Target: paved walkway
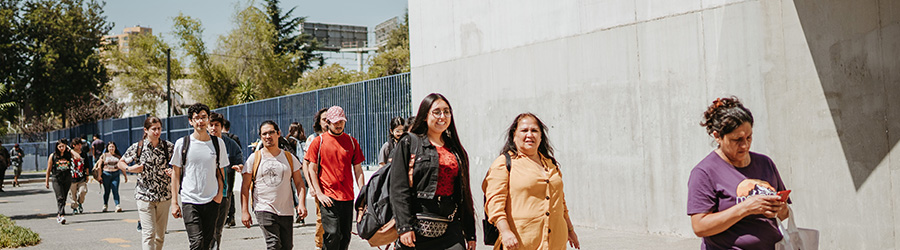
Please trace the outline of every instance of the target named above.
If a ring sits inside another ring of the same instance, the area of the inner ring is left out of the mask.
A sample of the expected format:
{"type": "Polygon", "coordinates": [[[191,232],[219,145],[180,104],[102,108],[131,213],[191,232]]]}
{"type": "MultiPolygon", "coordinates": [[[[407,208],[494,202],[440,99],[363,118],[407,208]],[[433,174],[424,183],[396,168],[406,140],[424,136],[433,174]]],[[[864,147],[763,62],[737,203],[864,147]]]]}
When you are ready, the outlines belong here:
{"type": "MultiPolygon", "coordinates": [[[[10,217],[19,225],[30,228],[41,235],[43,243],[23,249],[89,249],[93,250],[112,249],[140,249],[140,234],[135,230],[138,217],[133,196],[134,186],[134,178],[121,186],[121,205],[125,211],[121,213],[108,212],[101,214],[102,202],[102,188],[95,182],[89,183],[89,192],[84,206],[85,214],[70,215],[71,210],[67,209],[67,225],[58,225],[55,220],[55,199],[52,189],[44,189],[43,174],[38,179],[36,175],[28,179],[39,181],[24,184],[16,189],[6,184],[5,193],[0,193],[0,213],[10,217]]],[[[583,249],[699,249],[699,242],[698,238],[685,238],[585,228],[577,228],[583,249]]],[[[223,249],[265,249],[265,244],[259,227],[246,228],[240,227],[223,230],[223,249]]],[[[182,220],[170,217],[164,249],[185,249],[189,245],[182,220]]],[[[308,224],[303,226],[297,225],[294,229],[294,249],[315,249],[313,239],[314,225],[308,224]]],[[[352,239],[350,249],[375,249],[368,246],[366,242],[354,235],[352,239]]],[[[478,250],[491,248],[479,244],[478,250]]],[[[111,196],[110,207],[115,207],[111,196]]],[[[310,211],[315,211],[313,206],[309,206],[310,211]]],[[[313,218],[306,222],[314,222],[313,218]]],[[[307,204],[312,205],[311,199],[307,204]]]]}

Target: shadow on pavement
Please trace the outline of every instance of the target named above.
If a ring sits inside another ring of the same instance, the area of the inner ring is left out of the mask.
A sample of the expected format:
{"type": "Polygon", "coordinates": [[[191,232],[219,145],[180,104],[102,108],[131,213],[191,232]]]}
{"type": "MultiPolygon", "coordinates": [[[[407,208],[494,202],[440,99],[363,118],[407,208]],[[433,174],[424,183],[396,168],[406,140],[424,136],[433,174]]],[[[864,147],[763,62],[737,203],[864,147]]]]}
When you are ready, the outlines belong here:
{"type": "Polygon", "coordinates": [[[52,218],[56,217],[56,214],[46,214],[40,213],[38,214],[34,214],[18,215],[10,216],[8,217],[12,220],[22,220],[41,219],[52,218]]]}
{"type": "Polygon", "coordinates": [[[6,192],[0,192],[0,197],[22,196],[27,195],[50,193],[52,192],[52,190],[44,189],[9,189],[7,190],[3,190],[6,192]]]}
{"type": "Polygon", "coordinates": [[[100,222],[117,221],[121,221],[121,219],[113,218],[100,219],[88,220],[77,220],[77,217],[67,217],[70,218],[67,223],[72,224],[76,224],[93,223],[100,222]]]}

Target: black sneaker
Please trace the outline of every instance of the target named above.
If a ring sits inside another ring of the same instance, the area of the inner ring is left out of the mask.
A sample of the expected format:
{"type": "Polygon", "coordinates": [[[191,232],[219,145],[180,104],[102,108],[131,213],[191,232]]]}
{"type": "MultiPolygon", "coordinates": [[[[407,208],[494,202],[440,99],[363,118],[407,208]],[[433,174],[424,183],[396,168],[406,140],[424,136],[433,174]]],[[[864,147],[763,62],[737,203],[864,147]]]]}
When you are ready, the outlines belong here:
{"type": "Polygon", "coordinates": [[[235,227],[236,224],[234,218],[229,218],[227,219],[226,220],[226,226],[229,228],[235,227]]]}
{"type": "Polygon", "coordinates": [[[142,232],[142,226],[140,222],[138,222],[137,225],[137,232],[142,232]]]}

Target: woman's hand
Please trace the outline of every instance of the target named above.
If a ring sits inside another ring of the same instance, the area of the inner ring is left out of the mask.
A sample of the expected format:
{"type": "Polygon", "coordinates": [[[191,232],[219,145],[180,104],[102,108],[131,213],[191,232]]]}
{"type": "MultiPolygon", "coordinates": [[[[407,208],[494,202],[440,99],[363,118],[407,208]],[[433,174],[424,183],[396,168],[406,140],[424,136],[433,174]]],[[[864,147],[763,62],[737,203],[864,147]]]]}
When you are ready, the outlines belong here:
{"type": "Polygon", "coordinates": [[[759,214],[763,215],[768,218],[775,218],[784,206],[784,202],[779,201],[780,196],[774,195],[756,195],[750,197],[739,204],[744,206],[745,215],[752,215],[759,214]]]}
{"type": "Polygon", "coordinates": [[[476,249],[476,245],[477,245],[476,241],[467,241],[467,250],[474,250],[476,249]]]}
{"type": "Polygon", "coordinates": [[[142,172],[144,167],[143,164],[137,164],[139,165],[132,166],[130,171],[128,172],[135,173],[140,173],[142,172]]]}
{"type": "Polygon", "coordinates": [[[574,230],[569,230],[568,233],[568,241],[570,246],[576,249],[580,249],[580,244],[577,235],[574,230]]]}
{"type": "Polygon", "coordinates": [[[47,180],[45,180],[45,188],[48,189],[50,188],[49,183],[49,181],[47,180]]]}
{"type": "Polygon", "coordinates": [[[164,171],[167,176],[171,177],[173,173],[174,170],[171,168],[166,168],[164,171]]]}
{"type": "Polygon", "coordinates": [[[519,245],[519,242],[515,234],[510,230],[506,230],[505,232],[501,232],[501,242],[504,247],[509,250],[514,250],[518,249],[519,245]]]}
{"type": "Polygon", "coordinates": [[[409,231],[400,235],[400,242],[405,245],[409,247],[415,247],[415,242],[416,240],[414,231],[409,231]]]}

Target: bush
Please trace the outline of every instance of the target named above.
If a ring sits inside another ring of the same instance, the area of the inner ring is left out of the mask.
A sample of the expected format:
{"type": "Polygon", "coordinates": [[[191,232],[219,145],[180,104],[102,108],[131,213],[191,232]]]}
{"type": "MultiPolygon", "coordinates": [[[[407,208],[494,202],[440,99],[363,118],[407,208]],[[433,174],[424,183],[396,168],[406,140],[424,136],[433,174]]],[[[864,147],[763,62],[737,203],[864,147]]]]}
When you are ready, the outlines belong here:
{"type": "Polygon", "coordinates": [[[3,215],[0,215],[0,248],[11,248],[29,246],[38,244],[41,240],[39,234],[36,233],[27,228],[15,225],[15,223],[7,217],[3,215]]]}

